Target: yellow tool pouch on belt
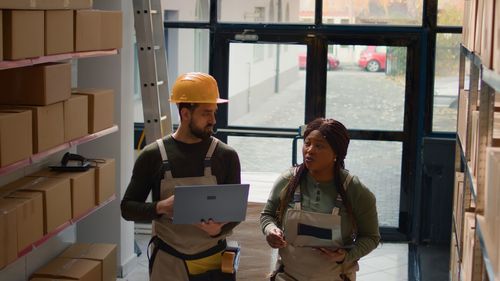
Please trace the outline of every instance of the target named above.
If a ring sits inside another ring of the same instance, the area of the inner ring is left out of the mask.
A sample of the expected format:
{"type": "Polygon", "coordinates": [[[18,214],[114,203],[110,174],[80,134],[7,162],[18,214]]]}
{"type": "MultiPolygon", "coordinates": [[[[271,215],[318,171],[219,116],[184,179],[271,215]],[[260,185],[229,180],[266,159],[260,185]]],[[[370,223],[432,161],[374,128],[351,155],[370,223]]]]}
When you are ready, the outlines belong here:
{"type": "Polygon", "coordinates": [[[222,251],[207,257],[202,258],[194,260],[185,260],[186,265],[188,269],[189,274],[195,275],[197,274],[201,274],[211,270],[221,269],[221,264],[222,258],[221,258],[223,251],[222,251]]]}

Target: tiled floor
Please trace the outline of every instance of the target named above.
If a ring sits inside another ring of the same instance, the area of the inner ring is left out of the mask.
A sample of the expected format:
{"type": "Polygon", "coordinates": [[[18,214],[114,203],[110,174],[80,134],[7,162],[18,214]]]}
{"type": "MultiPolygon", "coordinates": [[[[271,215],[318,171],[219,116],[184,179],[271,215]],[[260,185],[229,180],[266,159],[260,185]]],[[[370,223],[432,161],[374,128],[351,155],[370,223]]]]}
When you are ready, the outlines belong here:
{"type": "MultiPolygon", "coordinates": [[[[408,280],[408,248],[407,244],[394,244],[384,243],[367,256],[360,260],[360,270],[357,276],[357,281],[404,281],[408,280]]],[[[145,235],[136,235],[137,242],[142,251],[142,253],[138,260],[138,263],[134,270],[124,278],[117,280],[124,281],[148,281],[148,266],[147,257],[145,252],[149,236],[145,235]]],[[[260,269],[254,269],[251,271],[257,271],[262,278],[254,278],[248,268],[244,271],[246,276],[240,276],[237,280],[269,280],[264,277],[269,271],[269,267],[260,269]]],[[[241,266],[244,267],[243,260],[241,266]]],[[[243,247],[242,252],[246,251],[243,247]]]]}
{"type": "MultiPolygon", "coordinates": [[[[233,234],[229,239],[239,241],[242,251],[238,276],[238,280],[259,281],[269,280],[267,277],[269,272],[273,269],[278,252],[272,250],[267,244],[259,228],[259,215],[263,205],[267,200],[269,189],[278,174],[270,173],[242,173],[242,182],[246,182],[251,184],[252,188],[249,195],[249,203],[246,220],[235,229],[233,234]]],[[[384,243],[368,255],[360,260],[360,270],[357,275],[357,281],[404,281],[408,280],[408,244],[396,244],[384,243]]],[[[149,235],[136,235],[136,240],[138,245],[142,252],[137,265],[132,272],[123,278],[117,280],[138,281],[148,281],[148,263],[146,250],[149,239],[149,235]]]]}

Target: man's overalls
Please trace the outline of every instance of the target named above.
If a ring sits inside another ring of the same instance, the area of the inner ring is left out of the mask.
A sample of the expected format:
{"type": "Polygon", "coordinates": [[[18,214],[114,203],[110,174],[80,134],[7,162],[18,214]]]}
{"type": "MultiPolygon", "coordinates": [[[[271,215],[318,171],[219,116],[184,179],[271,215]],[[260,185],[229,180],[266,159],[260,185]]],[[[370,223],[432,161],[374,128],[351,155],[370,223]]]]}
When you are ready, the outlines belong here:
{"type": "MultiPolygon", "coordinates": [[[[331,214],[303,211],[301,208],[301,202],[300,185],[295,189],[294,200],[294,208],[287,210],[283,224],[285,238],[288,244],[285,248],[279,249],[279,254],[284,271],[278,272],[275,278],[276,281],[342,281],[346,280],[355,281],[356,273],[358,266],[357,262],[346,263],[338,264],[328,259],[321,251],[310,246],[310,245],[327,247],[342,244],[340,207],[343,206],[342,199],[339,194],[337,198],[331,214]]],[[[352,178],[352,175],[348,175],[342,187],[346,190],[352,178]]],[[[355,228],[352,233],[355,234],[355,228]]]]}
{"type": "MultiPolygon", "coordinates": [[[[226,247],[225,235],[214,238],[210,236],[204,231],[193,225],[173,225],[171,219],[164,215],[153,221],[153,237],[150,243],[152,251],[149,264],[151,281],[156,281],[171,280],[175,281],[218,280],[234,280],[234,275],[220,272],[221,266],[221,255],[226,247]]],[[[212,175],[210,160],[219,140],[214,137],[212,142],[206,155],[204,165],[204,176],[198,177],[194,177],[174,178],[171,172],[166,151],[163,140],[157,140],[163,163],[166,167],[164,177],[161,181],[160,200],[164,200],[174,194],[174,190],[175,186],[186,185],[202,185],[217,184],[216,176],[212,175]]]]}

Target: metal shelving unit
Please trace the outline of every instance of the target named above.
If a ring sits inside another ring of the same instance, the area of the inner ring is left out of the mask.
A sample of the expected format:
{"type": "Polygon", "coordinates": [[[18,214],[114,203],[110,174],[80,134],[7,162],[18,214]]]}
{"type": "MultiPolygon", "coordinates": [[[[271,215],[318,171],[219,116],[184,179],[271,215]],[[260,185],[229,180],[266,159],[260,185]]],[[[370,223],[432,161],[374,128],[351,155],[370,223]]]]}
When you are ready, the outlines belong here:
{"type": "MultiPolygon", "coordinates": [[[[470,205],[464,205],[460,212],[472,211],[476,214],[475,227],[475,242],[473,252],[472,276],[472,280],[486,280],[495,281],[495,273],[487,252],[495,251],[488,244],[488,240],[484,236],[485,221],[479,218],[484,210],[485,189],[486,181],[485,177],[486,169],[486,148],[498,143],[494,136],[494,112],[498,106],[495,106],[495,97],[500,90],[500,74],[484,67],[479,56],[462,45],[460,49],[461,63],[459,78],[460,91],[468,87],[464,84],[466,69],[465,70],[466,60],[470,62],[469,94],[467,112],[461,112],[457,114],[467,114],[466,137],[465,143],[457,134],[457,162],[461,163],[457,167],[457,172],[464,172],[464,192],[470,191],[470,205]],[[471,161],[472,143],[471,139],[473,133],[477,134],[476,167],[471,161]],[[477,132],[472,132],[471,117],[473,110],[479,110],[479,116],[477,132]]],[[[453,214],[453,228],[456,239],[460,236],[457,219],[462,219],[453,214]]],[[[458,245],[459,256],[463,257],[464,245],[458,245]]],[[[466,281],[463,276],[461,272],[460,279],[466,281]]]]}

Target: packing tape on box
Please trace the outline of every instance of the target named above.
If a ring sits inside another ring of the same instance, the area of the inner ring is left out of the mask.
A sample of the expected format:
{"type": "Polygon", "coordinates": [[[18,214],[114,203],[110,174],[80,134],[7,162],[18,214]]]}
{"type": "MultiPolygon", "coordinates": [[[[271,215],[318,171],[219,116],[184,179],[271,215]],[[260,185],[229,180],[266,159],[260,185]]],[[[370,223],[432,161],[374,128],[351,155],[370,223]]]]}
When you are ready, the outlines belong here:
{"type": "Polygon", "coordinates": [[[86,256],[87,256],[94,244],[89,244],[89,246],[82,251],[79,255],[78,258],[82,258],[86,256]]]}
{"type": "Polygon", "coordinates": [[[36,0],[30,0],[30,7],[35,8],[36,6],[36,0]]]}
{"type": "Polygon", "coordinates": [[[17,189],[10,192],[5,195],[4,197],[11,197],[13,193],[27,189],[40,183],[42,183],[48,179],[48,177],[38,177],[33,180],[25,184],[24,184],[17,189]]]}
{"type": "Polygon", "coordinates": [[[64,0],[64,3],[63,4],[66,9],[69,5],[69,0],[64,0]]]}
{"type": "Polygon", "coordinates": [[[62,276],[62,273],[64,273],[70,270],[77,261],[77,259],[71,259],[65,263],[64,264],[64,265],[56,270],[56,274],[62,276]]]}

